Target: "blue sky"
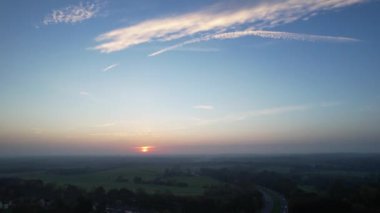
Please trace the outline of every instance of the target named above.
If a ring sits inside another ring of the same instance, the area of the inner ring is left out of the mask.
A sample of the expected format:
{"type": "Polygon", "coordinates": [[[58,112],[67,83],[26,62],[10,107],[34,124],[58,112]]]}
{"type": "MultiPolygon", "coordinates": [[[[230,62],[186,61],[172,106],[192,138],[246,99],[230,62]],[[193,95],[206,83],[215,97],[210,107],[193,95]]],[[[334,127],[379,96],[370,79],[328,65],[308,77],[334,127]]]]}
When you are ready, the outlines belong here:
{"type": "Polygon", "coordinates": [[[133,153],[136,146],[153,146],[156,153],[209,153],[262,152],[379,151],[380,100],[379,41],[380,2],[363,0],[259,1],[177,1],[170,0],[145,1],[0,1],[1,40],[0,45],[0,153],[11,155],[16,154],[116,154],[133,153]]]}

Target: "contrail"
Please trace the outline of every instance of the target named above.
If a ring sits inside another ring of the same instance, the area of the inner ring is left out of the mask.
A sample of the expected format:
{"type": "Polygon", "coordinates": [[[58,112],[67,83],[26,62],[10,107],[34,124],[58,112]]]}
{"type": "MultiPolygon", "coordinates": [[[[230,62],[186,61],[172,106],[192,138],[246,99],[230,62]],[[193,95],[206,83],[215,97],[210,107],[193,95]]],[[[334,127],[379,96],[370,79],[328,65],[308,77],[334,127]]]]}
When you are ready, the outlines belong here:
{"type": "Polygon", "coordinates": [[[265,38],[275,39],[292,40],[307,41],[314,42],[318,41],[327,42],[357,42],[361,40],[347,37],[328,36],[320,35],[303,34],[287,32],[274,31],[252,30],[246,30],[244,31],[238,31],[209,35],[199,38],[192,39],[160,50],[150,54],[149,56],[156,56],[165,52],[190,44],[197,43],[205,41],[214,40],[219,40],[232,39],[241,37],[246,36],[255,36],[265,38]]]}

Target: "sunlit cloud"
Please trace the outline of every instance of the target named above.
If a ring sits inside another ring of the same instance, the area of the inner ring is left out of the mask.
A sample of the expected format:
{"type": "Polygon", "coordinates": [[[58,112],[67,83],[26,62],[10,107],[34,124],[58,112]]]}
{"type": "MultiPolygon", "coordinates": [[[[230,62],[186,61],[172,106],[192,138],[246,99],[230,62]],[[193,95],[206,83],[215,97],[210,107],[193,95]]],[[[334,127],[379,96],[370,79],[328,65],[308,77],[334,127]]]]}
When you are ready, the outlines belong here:
{"type": "MultiPolygon", "coordinates": [[[[251,3],[242,7],[223,7],[223,4],[195,12],[170,17],[147,20],[124,28],[119,28],[100,35],[95,40],[101,43],[93,48],[106,53],[118,51],[137,45],[153,41],[168,41],[195,35],[203,34],[218,34],[233,30],[240,28],[254,30],[261,30],[274,27],[283,24],[294,22],[298,20],[306,20],[307,18],[315,15],[322,11],[332,10],[364,2],[365,0],[286,0],[282,1],[262,1],[258,3],[251,3]]],[[[240,37],[235,34],[236,38],[240,37]]]]}
{"type": "Polygon", "coordinates": [[[111,71],[112,69],[120,65],[116,63],[117,64],[113,64],[108,66],[103,69],[103,72],[111,71]]]}
{"type": "Polygon", "coordinates": [[[71,5],[64,8],[54,10],[44,18],[43,23],[44,25],[63,23],[78,23],[92,18],[96,16],[100,9],[100,5],[96,2],[80,2],[79,5],[71,5]]]}
{"type": "Polygon", "coordinates": [[[191,44],[196,43],[212,40],[218,40],[233,39],[245,36],[253,36],[265,38],[276,39],[290,40],[309,41],[314,42],[318,41],[331,42],[355,42],[360,41],[354,38],[342,37],[315,35],[305,34],[285,32],[274,31],[252,30],[247,30],[243,31],[239,31],[223,33],[205,36],[200,38],[193,39],[174,45],[168,47],[155,52],[148,56],[155,56],[163,53],[169,51],[191,44]]]}
{"type": "Polygon", "coordinates": [[[210,105],[197,105],[192,107],[195,109],[208,110],[213,110],[214,108],[214,106],[210,105]]]}

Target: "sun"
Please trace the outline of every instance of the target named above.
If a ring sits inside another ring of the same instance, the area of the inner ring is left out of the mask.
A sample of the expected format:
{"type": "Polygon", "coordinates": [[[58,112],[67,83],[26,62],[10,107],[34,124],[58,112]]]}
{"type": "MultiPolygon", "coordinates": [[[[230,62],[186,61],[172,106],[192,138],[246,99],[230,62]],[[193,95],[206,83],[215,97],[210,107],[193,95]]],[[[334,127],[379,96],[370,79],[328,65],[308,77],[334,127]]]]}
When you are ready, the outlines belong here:
{"type": "Polygon", "coordinates": [[[151,146],[140,146],[142,147],[138,147],[136,148],[140,151],[138,152],[144,153],[148,153],[152,151],[153,147],[151,146]]]}
{"type": "Polygon", "coordinates": [[[148,146],[145,146],[141,147],[141,152],[149,152],[149,147],[148,146]]]}

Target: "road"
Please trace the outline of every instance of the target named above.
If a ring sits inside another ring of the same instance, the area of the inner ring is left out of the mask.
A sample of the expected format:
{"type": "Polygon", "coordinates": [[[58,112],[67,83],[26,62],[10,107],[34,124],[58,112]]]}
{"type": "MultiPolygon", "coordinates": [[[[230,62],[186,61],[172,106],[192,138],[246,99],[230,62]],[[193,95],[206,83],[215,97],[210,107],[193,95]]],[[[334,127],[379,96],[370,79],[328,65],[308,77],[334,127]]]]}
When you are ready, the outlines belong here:
{"type": "Polygon", "coordinates": [[[284,196],[279,193],[272,190],[268,188],[261,186],[257,186],[258,190],[263,194],[264,206],[262,210],[261,209],[261,213],[288,213],[288,206],[287,201],[284,196]],[[279,202],[279,204],[277,203],[275,202],[279,202]],[[275,205],[279,205],[279,207],[277,206],[275,205]]]}

